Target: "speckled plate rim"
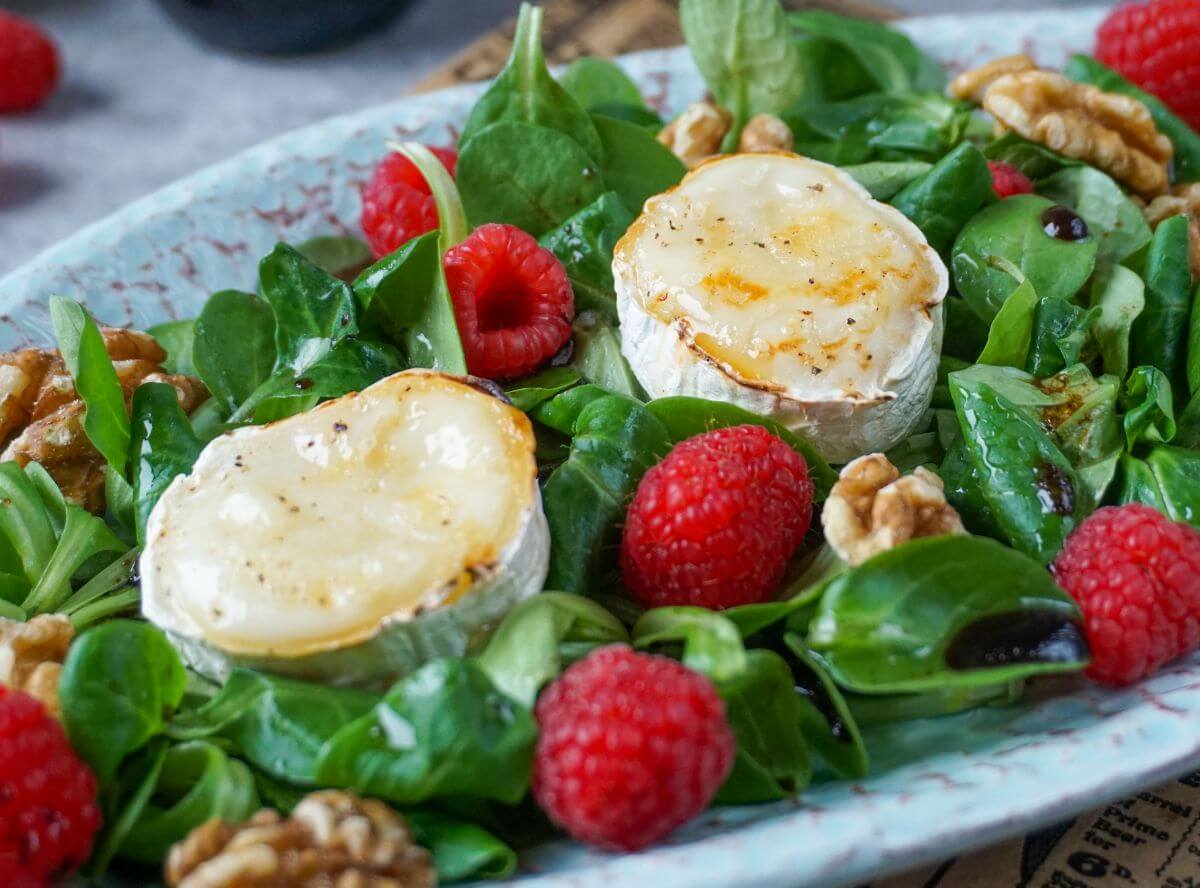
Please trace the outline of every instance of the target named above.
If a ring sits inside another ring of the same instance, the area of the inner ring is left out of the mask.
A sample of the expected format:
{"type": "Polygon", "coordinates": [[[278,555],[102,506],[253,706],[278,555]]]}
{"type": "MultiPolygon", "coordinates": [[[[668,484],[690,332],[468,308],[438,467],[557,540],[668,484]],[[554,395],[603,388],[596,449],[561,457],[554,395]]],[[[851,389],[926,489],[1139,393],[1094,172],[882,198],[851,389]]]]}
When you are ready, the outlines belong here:
{"type": "MultiPolygon", "coordinates": [[[[831,781],[816,784],[794,801],[753,808],[719,809],[709,813],[663,846],[623,857],[593,853],[566,841],[552,842],[523,857],[522,883],[541,888],[582,888],[620,884],[751,886],[851,883],[954,854],[958,851],[1032,829],[1189,769],[1200,760],[1200,656],[1131,689],[1113,693],[1078,683],[1063,694],[1027,704],[917,723],[874,738],[873,754],[885,764],[861,782],[831,781]]],[[[83,297],[106,321],[145,324],[194,311],[206,293],[221,286],[252,286],[255,261],[276,238],[292,239],[352,229],[358,201],[347,185],[364,177],[386,134],[444,142],[481,87],[472,85],[419,96],[335,118],[286,134],[181,180],[84,229],[0,280],[0,349],[50,336],[44,301],[52,291],[83,297]]],[[[1099,9],[914,18],[900,25],[951,68],[996,55],[1025,50],[1047,64],[1060,64],[1066,51],[1086,49],[1100,14],[1099,9]]],[[[699,83],[683,53],[669,49],[628,56],[622,61],[661,108],[674,109],[700,93],[699,83]]]]}

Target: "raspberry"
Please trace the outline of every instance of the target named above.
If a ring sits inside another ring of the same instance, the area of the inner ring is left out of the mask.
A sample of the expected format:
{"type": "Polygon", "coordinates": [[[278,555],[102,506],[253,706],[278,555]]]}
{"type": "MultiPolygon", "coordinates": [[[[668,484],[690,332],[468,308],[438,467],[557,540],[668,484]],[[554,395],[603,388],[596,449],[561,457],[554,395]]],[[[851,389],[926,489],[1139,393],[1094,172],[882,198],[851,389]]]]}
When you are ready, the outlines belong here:
{"type": "Polygon", "coordinates": [[[34,23],[23,17],[0,11],[0,112],[11,112],[31,110],[41,105],[54,90],[60,80],[60,67],[58,51],[49,37],[34,23]]]}
{"type": "MultiPolygon", "coordinates": [[[[436,205],[429,186],[414,164],[397,151],[387,156],[377,165],[363,191],[361,225],[376,259],[394,251],[413,238],[440,227],[436,205]]],[[[451,148],[429,147],[453,177],[458,154],[451,148]]]]}
{"type": "Polygon", "coordinates": [[[41,888],[71,873],[87,859],[100,823],[96,781],[91,771],[77,758],[58,722],[32,696],[0,686],[0,872],[9,878],[3,883],[10,888],[41,888]]]}
{"type": "Polygon", "coordinates": [[[1067,540],[1053,566],[1056,582],[1076,600],[1083,614],[1093,661],[1085,673],[1095,681],[1115,685],[1131,684],[1151,674],[1165,664],[1196,649],[1200,641],[1200,534],[1187,524],[1175,522],[1148,506],[1137,504],[1101,508],[1086,519],[1067,540]]]}
{"type": "Polygon", "coordinates": [[[532,780],[533,795],[552,820],[576,839],[605,848],[633,851],[651,844],[705,810],[731,770],[736,742],[726,719],[723,702],[709,679],[666,657],[636,653],[623,644],[601,648],[567,669],[539,698],[535,713],[540,729],[532,780]]]}
{"type": "Polygon", "coordinates": [[[1029,194],[1034,192],[1033,182],[1021,171],[1008,163],[1000,161],[988,161],[987,164],[992,176],[993,188],[1001,199],[1020,194],[1029,194]]]}
{"type": "Polygon", "coordinates": [[[1153,0],[1147,3],[1123,5],[1113,10],[1098,29],[1095,55],[1101,61],[1164,102],[1194,129],[1200,132],[1200,0],[1153,0]]]}
{"type": "Polygon", "coordinates": [[[509,379],[524,376],[555,355],[570,339],[574,309],[572,288],[560,261],[530,235],[512,226],[492,223],[481,226],[444,256],[445,272],[470,373],[494,379],[509,379]]]}
{"type": "Polygon", "coordinates": [[[813,490],[804,459],[779,438],[760,426],[745,425],[711,431],[681,442],[642,479],[629,509],[621,547],[621,568],[626,585],[643,606],[694,605],[717,609],[766,600],[777,588],[789,560],[810,526],[813,490]]]}

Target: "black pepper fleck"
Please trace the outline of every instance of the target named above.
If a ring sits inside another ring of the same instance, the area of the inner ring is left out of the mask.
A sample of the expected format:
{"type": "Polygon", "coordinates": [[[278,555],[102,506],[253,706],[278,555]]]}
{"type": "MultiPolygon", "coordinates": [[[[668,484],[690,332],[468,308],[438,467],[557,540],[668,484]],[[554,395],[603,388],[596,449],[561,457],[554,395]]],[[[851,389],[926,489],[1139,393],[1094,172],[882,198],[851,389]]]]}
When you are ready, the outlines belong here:
{"type": "Polygon", "coordinates": [[[339,421],[334,423],[333,428],[334,432],[340,433],[348,430],[348,425],[339,421]]]}

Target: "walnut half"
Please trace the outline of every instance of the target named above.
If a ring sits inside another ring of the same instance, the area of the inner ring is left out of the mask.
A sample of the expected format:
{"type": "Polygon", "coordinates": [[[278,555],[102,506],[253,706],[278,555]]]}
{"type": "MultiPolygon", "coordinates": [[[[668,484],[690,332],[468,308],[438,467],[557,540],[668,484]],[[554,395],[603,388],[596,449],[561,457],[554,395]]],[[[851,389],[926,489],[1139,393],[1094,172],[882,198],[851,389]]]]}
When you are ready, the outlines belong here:
{"type": "Polygon", "coordinates": [[[1093,85],[1075,82],[1061,73],[1043,70],[1026,70],[1001,76],[988,84],[982,94],[982,105],[1003,126],[1062,155],[1093,164],[1148,199],[1166,191],[1169,183],[1169,166],[1173,156],[1172,142],[1159,132],[1146,106],[1130,96],[1104,91],[1093,85]]]}
{"type": "Polygon", "coordinates": [[[70,620],[65,616],[45,613],[24,623],[0,617],[0,684],[28,693],[40,702],[55,718],[61,718],[61,708],[58,693],[58,681],[74,631],[70,620]]]}
{"type": "Polygon", "coordinates": [[[414,843],[404,819],[381,801],[362,799],[351,793],[327,789],[307,795],[286,820],[273,810],[263,809],[239,827],[215,818],[201,825],[169,851],[164,877],[171,888],[431,888],[437,883],[429,852],[414,843]]]}
{"type": "Polygon", "coordinates": [[[901,476],[897,468],[880,452],[857,458],[844,467],[824,506],[822,520],[827,541],[837,554],[850,565],[858,565],[874,556],[915,538],[965,532],[959,515],[946,501],[943,483],[937,475],[919,466],[911,475],[901,476]]]}

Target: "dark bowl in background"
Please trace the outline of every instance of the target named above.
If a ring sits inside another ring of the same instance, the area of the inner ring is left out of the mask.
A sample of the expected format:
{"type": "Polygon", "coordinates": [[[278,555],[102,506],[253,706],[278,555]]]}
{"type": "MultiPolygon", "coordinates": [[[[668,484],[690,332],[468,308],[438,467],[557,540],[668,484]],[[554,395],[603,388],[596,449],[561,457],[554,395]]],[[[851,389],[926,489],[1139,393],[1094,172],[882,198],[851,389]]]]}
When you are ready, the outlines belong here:
{"type": "Polygon", "coordinates": [[[319,51],[363,37],[385,26],[411,4],[412,0],[156,0],[174,21],[207,43],[227,49],[249,53],[288,54],[319,51]]]}

